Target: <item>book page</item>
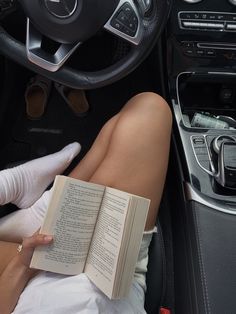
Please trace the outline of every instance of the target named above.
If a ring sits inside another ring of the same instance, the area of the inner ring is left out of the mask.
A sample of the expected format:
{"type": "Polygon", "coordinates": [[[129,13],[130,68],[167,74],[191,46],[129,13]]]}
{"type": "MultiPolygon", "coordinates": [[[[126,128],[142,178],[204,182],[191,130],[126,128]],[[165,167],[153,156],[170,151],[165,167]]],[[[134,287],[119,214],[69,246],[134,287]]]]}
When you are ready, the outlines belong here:
{"type": "Polygon", "coordinates": [[[52,245],[45,247],[40,247],[36,248],[31,262],[31,267],[66,274],[77,274],[83,272],[84,266],[87,256],[97,217],[104,191],[104,187],[102,186],[85,182],[68,177],[58,176],[55,182],[54,192],[42,227],[40,233],[48,234],[52,234],[54,239],[52,245]]]}
{"type": "Polygon", "coordinates": [[[88,276],[108,297],[112,298],[113,285],[121,243],[125,220],[131,194],[107,187],[106,189],[96,225],[94,234],[85,268],[85,272],[88,276]]]}

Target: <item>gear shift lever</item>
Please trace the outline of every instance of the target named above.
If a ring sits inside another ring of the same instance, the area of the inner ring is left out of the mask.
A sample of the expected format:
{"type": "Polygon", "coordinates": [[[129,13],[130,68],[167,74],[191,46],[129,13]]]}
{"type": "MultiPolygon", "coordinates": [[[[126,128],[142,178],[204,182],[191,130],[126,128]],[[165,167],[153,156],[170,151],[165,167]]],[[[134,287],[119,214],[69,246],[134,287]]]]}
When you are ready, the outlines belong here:
{"type": "Polygon", "coordinates": [[[215,176],[216,181],[221,185],[226,188],[232,189],[236,189],[236,142],[234,141],[223,141],[220,146],[218,158],[218,171],[216,175],[215,176]]]}

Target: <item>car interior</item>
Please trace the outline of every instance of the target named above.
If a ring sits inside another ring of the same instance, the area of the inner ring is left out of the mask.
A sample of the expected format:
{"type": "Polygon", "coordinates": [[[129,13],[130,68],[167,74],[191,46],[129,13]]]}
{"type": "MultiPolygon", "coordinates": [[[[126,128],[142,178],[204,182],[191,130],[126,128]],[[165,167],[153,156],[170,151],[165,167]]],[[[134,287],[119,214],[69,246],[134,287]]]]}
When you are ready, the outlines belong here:
{"type": "MultiPolygon", "coordinates": [[[[145,308],[148,314],[236,314],[236,199],[236,46],[235,42],[236,24],[236,0],[103,0],[102,6],[98,0],[67,0],[63,1],[43,0],[0,0],[0,129],[2,136],[0,151],[0,169],[4,169],[56,151],[71,142],[80,140],[82,150],[69,167],[67,174],[86,153],[104,123],[121,109],[127,100],[138,93],[146,91],[156,92],[166,99],[173,113],[173,127],[168,171],[157,223],[157,232],[154,236],[150,247],[145,308]],[[27,111],[28,89],[40,77],[46,78],[48,94],[44,112],[38,119],[30,117],[27,111]],[[58,86],[78,91],[89,104],[89,109],[83,114],[76,114],[70,107],[58,86]]],[[[16,209],[9,204],[1,212],[2,217],[16,209]]]]}

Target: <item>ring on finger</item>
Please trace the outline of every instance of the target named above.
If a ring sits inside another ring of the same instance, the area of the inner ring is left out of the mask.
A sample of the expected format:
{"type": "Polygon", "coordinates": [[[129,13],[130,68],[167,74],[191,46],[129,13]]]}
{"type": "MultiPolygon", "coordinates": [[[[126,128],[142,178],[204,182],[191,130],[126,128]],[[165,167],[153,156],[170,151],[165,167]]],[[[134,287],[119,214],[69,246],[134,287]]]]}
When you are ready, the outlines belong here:
{"type": "Polygon", "coordinates": [[[23,247],[23,245],[21,243],[19,246],[18,244],[17,251],[19,253],[22,251],[23,247]]]}

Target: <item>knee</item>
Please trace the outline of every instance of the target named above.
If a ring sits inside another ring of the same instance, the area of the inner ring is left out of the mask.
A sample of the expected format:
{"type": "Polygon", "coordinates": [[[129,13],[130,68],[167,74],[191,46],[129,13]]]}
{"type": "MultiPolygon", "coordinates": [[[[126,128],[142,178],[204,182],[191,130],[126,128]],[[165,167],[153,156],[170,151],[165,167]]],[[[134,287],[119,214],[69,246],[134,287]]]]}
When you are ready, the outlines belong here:
{"type": "Polygon", "coordinates": [[[157,94],[152,92],[144,92],[134,96],[131,100],[131,104],[134,110],[136,110],[137,114],[144,118],[146,117],[148,123],[161,124],[159,123],[164,124],[171,128],[172,124],[172,113],[170,107],[163,97],[157,94]]]}

